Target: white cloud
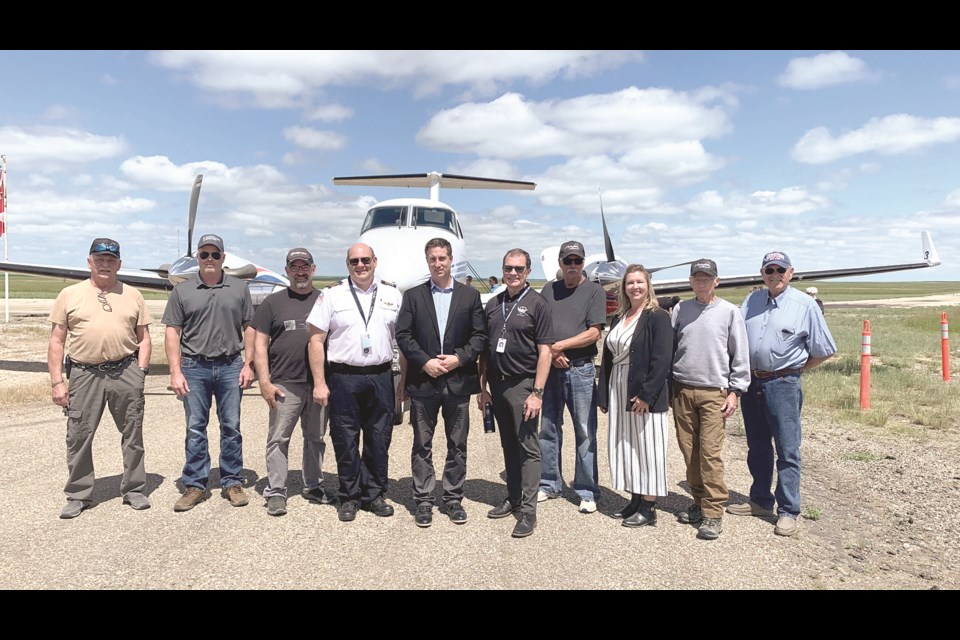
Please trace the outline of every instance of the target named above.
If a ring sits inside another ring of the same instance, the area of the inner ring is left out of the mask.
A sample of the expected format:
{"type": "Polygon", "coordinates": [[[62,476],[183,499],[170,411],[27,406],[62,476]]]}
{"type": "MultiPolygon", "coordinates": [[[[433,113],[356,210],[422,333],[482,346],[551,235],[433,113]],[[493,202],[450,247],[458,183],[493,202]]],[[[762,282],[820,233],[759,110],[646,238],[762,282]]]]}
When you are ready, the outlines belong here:
{"type": "Polygon", "coordinates": [[[356,86],[376,84],[387,89],[410,88],[416,96],[432,94],[448,86],[461,87],[474,95],[492,95],[504,84],[521,81],[539,84],[558,77],[569,79],[592,75],[604,70],[642,61],[642,53],[634,51],[525,50],[521,52],[504,50],[475,51],[465,50],[436,51],[422,50],[370,50],[276,51],[255,50],[251,51],[162,51],[151,53],[150,58],[155,64],[185,73],[190,82],[204,90],[216,93],[246,94],[258,107],[283,108],[303,106],[324,88],[331,86],[356,86]]]}
{"type": "Polygon", "coordinates": [[[919,151],[934,145],[954,142],[960,139],[960,118],[944,117],[924,118],[903,114],[896,114],[880,118],[873,118],[859,129],[834,137],[826,127],[817,127],[806,132],[794,146],[790,154],[796,161],[812,164],[821,164],[862,153],[874,152],[885,156],[919,151]]]}
{"type": "Polygon", "coordinates": [[[960,189],[956,189],[947,195],[944,201],[944,207],[955,210],[960,208],[960,189]]]}
{"type": "Polygon", "coordinates": [[[313,109],[306,114],[306,118],[311,121],[338,122],[352,118],[354,114],[354,109],[338,104],[328,104],[313,109]]]}
{"type": "Polygon", "coordinates": [[[842,51],[819,54],[811,57],[797,58],[790,60],[785,71],[777,79],[780,85],[789,88],[803,90],[810,90],[862,81],[871,78],[871,73],[864,61],[858,58],[853,57],[842,51]]]}
{"type": "Polygon", "coordinates": [[[117,157],[125,151],[126,144],[122,137],[104,136],[66,127],[35,127],[25,128],[14,126],[0,127],[0,147],[8,158],[9,163],[15,162],[19,168],[40,171],[53,171],[62,170],[72,165],[84,165],[96,160],[117,157]]]}
{"type": "Polygon", "coordinates": [[[323,151],[334,151],[342,149],[347,145],[347,137],[341,134],[331,131],[318,130],[308,127],[294,126],[284,129],[283,134],[284,138],[292,142],[296,145],[302,148],[323,151]]]}

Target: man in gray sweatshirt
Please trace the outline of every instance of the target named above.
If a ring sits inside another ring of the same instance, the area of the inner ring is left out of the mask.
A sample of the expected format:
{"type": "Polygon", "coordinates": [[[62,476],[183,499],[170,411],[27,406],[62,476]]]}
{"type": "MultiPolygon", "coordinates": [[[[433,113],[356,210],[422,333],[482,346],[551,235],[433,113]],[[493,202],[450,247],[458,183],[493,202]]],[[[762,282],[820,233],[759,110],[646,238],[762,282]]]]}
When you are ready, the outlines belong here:
{"type": "Polygon", "coordinates": [[[677,517],[682,523],[699,524],[697,538],[712,540],[718,538],[722,530],[722,514],[729,497],[724,478],[724,467],[721,455],[724,438],[724,421],[736,411],[740,395],[749,388],[750,378],[749,352],[745,324],[737,306],[716,296],[715,291],[719,281],[716,263],[704,257],[691,264],[690,283],[696,299],[686,300],[673,307],[672,314],[675,342],[671,401],[679,446],[686,464],[686,475],[694,501],[692,506],[677,517]]]}

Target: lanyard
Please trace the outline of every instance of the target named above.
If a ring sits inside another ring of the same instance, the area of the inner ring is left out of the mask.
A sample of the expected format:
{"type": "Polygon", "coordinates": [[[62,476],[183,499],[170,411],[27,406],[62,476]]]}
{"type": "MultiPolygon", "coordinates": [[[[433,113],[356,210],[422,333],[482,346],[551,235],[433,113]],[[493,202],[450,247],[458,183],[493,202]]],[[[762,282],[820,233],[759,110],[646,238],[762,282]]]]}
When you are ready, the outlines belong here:
{"type": "Polygon", "coordinates": [[[357,294],[355,290],[351,278],[348,278],[349,287],[356,303],[361,317],[364,321],[365,329],[368,329],[369,320],[372,316],[377,295],[377,289],[374,290],[371,300],[369,312],[369,317],[365,316],[357,294]]]}
{"type": "Polygon", "coordinates": [[[507,327],[507,321],[522,299],[530,289],[529,285],[527,285],[523,292],[519,296],[516,300],[508,313],[506,310],[506,292],[504,293],[501,301],[502,305],[502,312],[504,316],[502,331],[501,336],[505,335],[507,327]]]}

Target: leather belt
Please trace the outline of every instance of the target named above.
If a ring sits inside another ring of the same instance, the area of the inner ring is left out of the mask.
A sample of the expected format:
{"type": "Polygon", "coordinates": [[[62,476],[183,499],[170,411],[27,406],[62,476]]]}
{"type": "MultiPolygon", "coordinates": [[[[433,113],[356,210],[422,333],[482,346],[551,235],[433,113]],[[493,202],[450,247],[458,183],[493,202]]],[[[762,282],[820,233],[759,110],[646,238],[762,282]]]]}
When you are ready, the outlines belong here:
{"type": "Polygon", "coordinates": [[[212,357],[201,355],[185,355],[184,357],[199,361],[208,362],[220,362],[224,361],[233,360],[239,354],[234,354],[230,355],[223,355],[212,357]]]}
{"type": "Polygon", "coordinates": [[[582,357],[580,358],[568,359],[568,363],[570,367],[576,366],[580,366],[589,363],[594,363],[594,357],[582,357]]]}
{"type": "Polygon", "coordinates": [[[107,372],[117,370],[132,359],[138,356],[138,350],[133,353],[121,359],[97,364],[86,364],[75,361],[71,359],[72,366],[76,367],[83,370],[97,370],[107,372]]]}
{"type": "Polygon", "coordinates": [[[783,369],[776,371],[753,370],[751,373],[754,378],[758,379],[779,378],[791,375],[797,375],[802,374],[803,370],[802,368],[796,368],[794,369],[783,369]]]}
{"type": "Polygon", "coordinates": [[[391,370],[391,361],[377,365],[361,366],[354,366],[341,363],[329,362],[330,372],[352,375],[372,375],[385,373],[391,370]]]}

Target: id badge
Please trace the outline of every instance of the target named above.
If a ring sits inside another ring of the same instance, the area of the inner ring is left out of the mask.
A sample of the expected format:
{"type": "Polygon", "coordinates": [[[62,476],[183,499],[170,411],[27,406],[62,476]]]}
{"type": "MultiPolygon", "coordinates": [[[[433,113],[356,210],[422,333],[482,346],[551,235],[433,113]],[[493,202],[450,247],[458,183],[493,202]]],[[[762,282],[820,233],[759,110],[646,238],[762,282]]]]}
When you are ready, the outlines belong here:
{"type": "Polygon", "coordinates": [[[292,331],[296,330],[296,320],[284,320],[284,331],[292,331]]]}
{"type": "Polygon", "coordinates": [[[361,345],[362,349],[365,354],[370,352],[371,346],[371,341],[370,336],[365,334],[361,338],[361,345]]]}
{"type": "Polygon", "coordinates": [[[500,338],[497,343],[496,350],[497,353],[503,353],[505,352],[506,344],[506,339],[504,338],[500,338]]]}

